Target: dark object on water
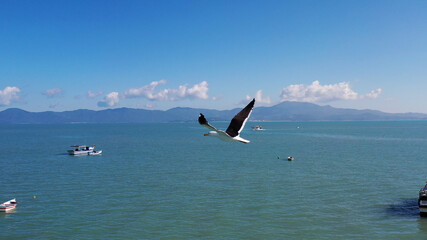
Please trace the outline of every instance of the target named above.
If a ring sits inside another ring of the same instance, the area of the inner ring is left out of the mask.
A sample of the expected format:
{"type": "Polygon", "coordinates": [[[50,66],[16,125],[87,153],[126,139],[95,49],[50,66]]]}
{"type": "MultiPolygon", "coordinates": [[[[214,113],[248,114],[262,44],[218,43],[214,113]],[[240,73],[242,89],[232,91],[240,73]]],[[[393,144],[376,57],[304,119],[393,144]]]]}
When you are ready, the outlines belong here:
{"type": "Polygon", "coordinates": [[[290,156],[288,157],[288,161],[293,161],[294,159],[294,157],[290,156]]]}
{"type": "Polygon", "coordinates": [[[421,188],[419,192],[418,205],[420,211],[420,215],[423,216],[427,216],[427,184],[422,188],[421,188]]]}

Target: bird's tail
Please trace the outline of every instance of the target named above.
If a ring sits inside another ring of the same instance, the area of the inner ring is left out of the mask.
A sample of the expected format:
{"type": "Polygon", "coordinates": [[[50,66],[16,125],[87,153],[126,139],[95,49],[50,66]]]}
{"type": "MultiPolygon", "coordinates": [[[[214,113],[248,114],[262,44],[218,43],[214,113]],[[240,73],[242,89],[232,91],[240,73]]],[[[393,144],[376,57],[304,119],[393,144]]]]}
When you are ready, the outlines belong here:
{"type": "Polygon", "coordinates": [[[235,140],[246,144],[250,142],[249,140],[244,139],[239,136],[237,136],[233,138],[235,140]]]}

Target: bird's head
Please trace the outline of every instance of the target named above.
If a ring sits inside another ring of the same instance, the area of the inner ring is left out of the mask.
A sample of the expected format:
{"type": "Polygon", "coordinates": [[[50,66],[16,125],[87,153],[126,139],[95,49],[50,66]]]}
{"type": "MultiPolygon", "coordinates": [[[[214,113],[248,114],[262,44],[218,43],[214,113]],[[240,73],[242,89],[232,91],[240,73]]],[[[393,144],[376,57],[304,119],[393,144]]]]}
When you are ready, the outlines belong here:
{"type": "Polygon", "coordinates": [[[210,132],[204,134],[204,136],[217,136],[218,134],[218,133],[214,131],[210,131],[210,132]]]}

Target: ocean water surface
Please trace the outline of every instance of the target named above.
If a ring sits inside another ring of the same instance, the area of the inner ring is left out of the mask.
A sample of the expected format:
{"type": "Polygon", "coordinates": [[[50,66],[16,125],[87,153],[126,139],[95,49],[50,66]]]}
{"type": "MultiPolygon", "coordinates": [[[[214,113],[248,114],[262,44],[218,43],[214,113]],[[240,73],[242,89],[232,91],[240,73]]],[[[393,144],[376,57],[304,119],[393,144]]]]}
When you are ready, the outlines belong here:
{"type": "MultiPolygon", "coordinates": [[[[252,143],[228,143],[202,135],[208,130],[195,123],[120,124],[5,125],[0,125],[0,203],[15,197],[19,203],[17,209],[10,213],[0,213],[0,239],[423,239],[427,234],[427,219],[419,217],[417,205],[418,191],[427,179],[426,169],[427,121],[400,121],[396,122],[315,122],[261,123],[266,131],[253,131],[249,128],[259,123],[249,122],[241,135],[252,143]],[[96,144],[98,150],[104,150],[101,156],[69,156],[65,152],[74,144],[96,144]],[[295,161],[287,162],[287,156],[295,156],[295,161]]],[[[219,128],[225,129],[228,123],[213,123],[219,128]]]]}

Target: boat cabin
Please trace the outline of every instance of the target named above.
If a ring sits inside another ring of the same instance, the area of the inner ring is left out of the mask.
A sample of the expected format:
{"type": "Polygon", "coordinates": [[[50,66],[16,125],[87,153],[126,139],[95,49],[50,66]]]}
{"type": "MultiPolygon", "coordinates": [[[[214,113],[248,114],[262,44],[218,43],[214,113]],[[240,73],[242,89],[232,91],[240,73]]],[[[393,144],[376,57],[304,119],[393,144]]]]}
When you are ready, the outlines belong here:
{"type": "Polygon", "coordinates": [[[90,153],[94,151],[95,145],[91,147],[92,146],[82,145],[74,145],[70,146],[74,149],[71,150],[68,150],[68,153],[71,155],[75,155],[86,154],[90,153]]]}

